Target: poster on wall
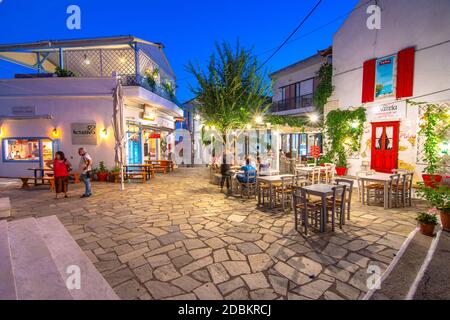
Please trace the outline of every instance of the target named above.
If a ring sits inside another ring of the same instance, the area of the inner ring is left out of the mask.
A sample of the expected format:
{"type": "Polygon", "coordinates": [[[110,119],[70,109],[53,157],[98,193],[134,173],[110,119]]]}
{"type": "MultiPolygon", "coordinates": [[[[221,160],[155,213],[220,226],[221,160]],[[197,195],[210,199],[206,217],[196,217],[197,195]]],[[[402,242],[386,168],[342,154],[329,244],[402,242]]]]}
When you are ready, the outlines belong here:
{"type": "Polygon", "coordinates": [[[375,98],[379,99],[392,96],[394,95],[394,83],[395,69],[396,55],[391,56],[379,59],[376,62],[376,77],[375,98]]]}
{"type": "Polygon", "coordinates": [[[72,123],[71,127],[72,145],[97,145],[97,140],[96,123],[72,123]]]}

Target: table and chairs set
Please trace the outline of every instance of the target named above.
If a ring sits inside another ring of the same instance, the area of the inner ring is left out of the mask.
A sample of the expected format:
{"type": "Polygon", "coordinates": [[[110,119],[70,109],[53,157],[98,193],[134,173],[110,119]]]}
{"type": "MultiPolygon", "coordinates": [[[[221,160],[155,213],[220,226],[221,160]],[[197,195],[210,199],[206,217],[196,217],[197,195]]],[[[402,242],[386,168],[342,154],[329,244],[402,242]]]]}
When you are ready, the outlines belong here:
{"type": "Polygon", "coordinates": [[[236,167],[235,174],[245,174],[251,177],[255,176],[254,180],[248,179],[244,184],[233,178],[232,188],[243,197],[256,197],[258,206],[267,208],[271,210],[277,207],[285,211],[294,212],[296,230],[301,232],[300,225],[304,233],[308,233],[309,229],[315,229],[319,232],[326,232],[329,226],[333,232],[336,227],[342,228],[346,221],[351,219],[351,211],[353,191],[357,187],[360,202],[364,205],[382,204],[385,209],[402,206],[411,206],[413,179],[413,173],[405,170],[393,170],[393,174],[379,173],[372,171],[358,173],[356,178],[349,179],[341,177],[335,177],[335,164],[326,164],[322,166],[308,165],[295,166],[294,174],[279,174],[275,171],[270,174],[265,175],[261,173],[248,171],[244,173],[236,167]]]}
{"type": "Polygon", "coordinates": [[[143,183],[152,179],[155,178],[155,173],[161,173],[166,174],[170,172],[174,171],[174,165],[173,161],[167,160],[145,160],[145,164],[128,164],[123,166],[124,170],[124,179],[127,181],[133,180],[137,180],[143,183]]]}

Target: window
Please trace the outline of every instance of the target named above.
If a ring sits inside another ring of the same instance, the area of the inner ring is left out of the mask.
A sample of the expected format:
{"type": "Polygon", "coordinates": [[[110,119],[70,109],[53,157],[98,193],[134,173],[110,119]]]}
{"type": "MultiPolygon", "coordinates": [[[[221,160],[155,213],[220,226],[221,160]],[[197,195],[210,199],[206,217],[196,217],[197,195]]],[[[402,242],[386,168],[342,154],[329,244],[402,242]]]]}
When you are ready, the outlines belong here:
{"type": "Polygon", "coordinates": [[[3,139],[3,148],[4,160],[11,161],[40,161],[39,140],[40,139],[16,138],[12,139],[3,139]]]}

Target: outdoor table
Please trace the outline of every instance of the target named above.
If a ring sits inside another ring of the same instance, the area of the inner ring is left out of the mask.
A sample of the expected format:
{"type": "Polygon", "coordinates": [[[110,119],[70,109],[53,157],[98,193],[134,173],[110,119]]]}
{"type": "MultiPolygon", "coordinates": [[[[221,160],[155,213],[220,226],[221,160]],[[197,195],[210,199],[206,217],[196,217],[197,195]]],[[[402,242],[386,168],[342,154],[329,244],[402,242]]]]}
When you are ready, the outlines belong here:
{"type": "MultiPolygon", "coordinates": [[[[282,174],[284,175],[266,176],[258,176],[256,180],[257,182],[257,189],[259,189],[259,184],[263,182],[263,183],[267,183],[269,186],[269,191],[270,189],[269,196],[270,207],[271,209],[274,207],[273,198],[273,184],[282,182],[282,178],[285,177],[294,177],[294,175],[290,174],[282,174]]],[[[262,204],[261,203],[261,199],[259,191],[258,193],[258,205],[262,204]]]]}
{"type": "Polygon", "coordinates": [[[156,165],[164,168],[168,168],[170,172],[171,171],[174,171],[174,165],[173,161],[169,160],[145,160],[145,163],[148,164],[156,165]]]}
{"type": "Polygon", "coordinates": [[[279,175],[280,173],[280,171],[278,170],[270,169],[268,170],[260,170],[259,175],[260,176],[268,176],[279,175]]]}
{"type": "MultiPolygon", "coordinates": [[[[46,171],[49,172],[53,172],[53,169],[47,168],[30,168],[27,170],[34,171],[34,185],[37,186],[38,184],[37,182],[38,178],[42,178],[43,178],[46,171]],[[40,176],[38,177],[38,172],[40,172],[40,176]]],[[[42,183],[43,184],[44,184],[43,180],[42,183]]]]}
{"type": "Polygon", "coordinates": [[[358,175],[358,180],[362,183],[360,184],[361,186],[362,202],[364,205],[365,194],[365,190],[364,183],[367,182],[374,182],[383,184],[384,188],[384,195],[383,199],[384,205],[384,209],[389,209],[390,207],[389,185],[391,174],[383,173],[378,173],[378,172],[374,174],[368,174],[364,173],[358,175]]]}
{"type": "Polygon", "coordinates": [[[334,185],[324,184],[317,184],[313,185],[307,186],[300,188],[306,190],[308,194],[317,196],[321,198],[321,215],[322,215],[321,219],[320,232],[325,232],[326,226],[326,216],[327,214],[326,199],[333,194],[333,188],[335,187],[334,185]]]}

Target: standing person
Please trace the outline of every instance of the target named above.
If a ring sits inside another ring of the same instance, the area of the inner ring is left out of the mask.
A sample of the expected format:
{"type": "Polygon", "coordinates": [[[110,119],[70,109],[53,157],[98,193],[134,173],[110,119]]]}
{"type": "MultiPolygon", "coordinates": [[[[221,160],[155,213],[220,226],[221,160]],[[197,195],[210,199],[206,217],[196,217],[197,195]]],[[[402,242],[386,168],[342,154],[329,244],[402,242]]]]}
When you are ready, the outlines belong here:
{"type": "Polygon", "coordinates": [[[85,193],[80,197],[83,198],[90,197],[92,194],[91,184],[90,177],[91,179],[92,164],[93,162],[91,156],[86,152],[85,148],[79,148],[78,153],[80,156],[79,170],[80,172],[80,179],[84,182],[85,186],[85,193]]]}
{"type": "Polygon", "coordinates": [[[55,153],[55,158],[50,166],[54,170],[55,188],[56,194],[54,199],[58,199],[58,194],[63,193],[65,198],[68,198],[67,192],[68,192],[69,173],[71,166],[70,162],[66,159],[65,155],[61,150],[55,153]]]}

